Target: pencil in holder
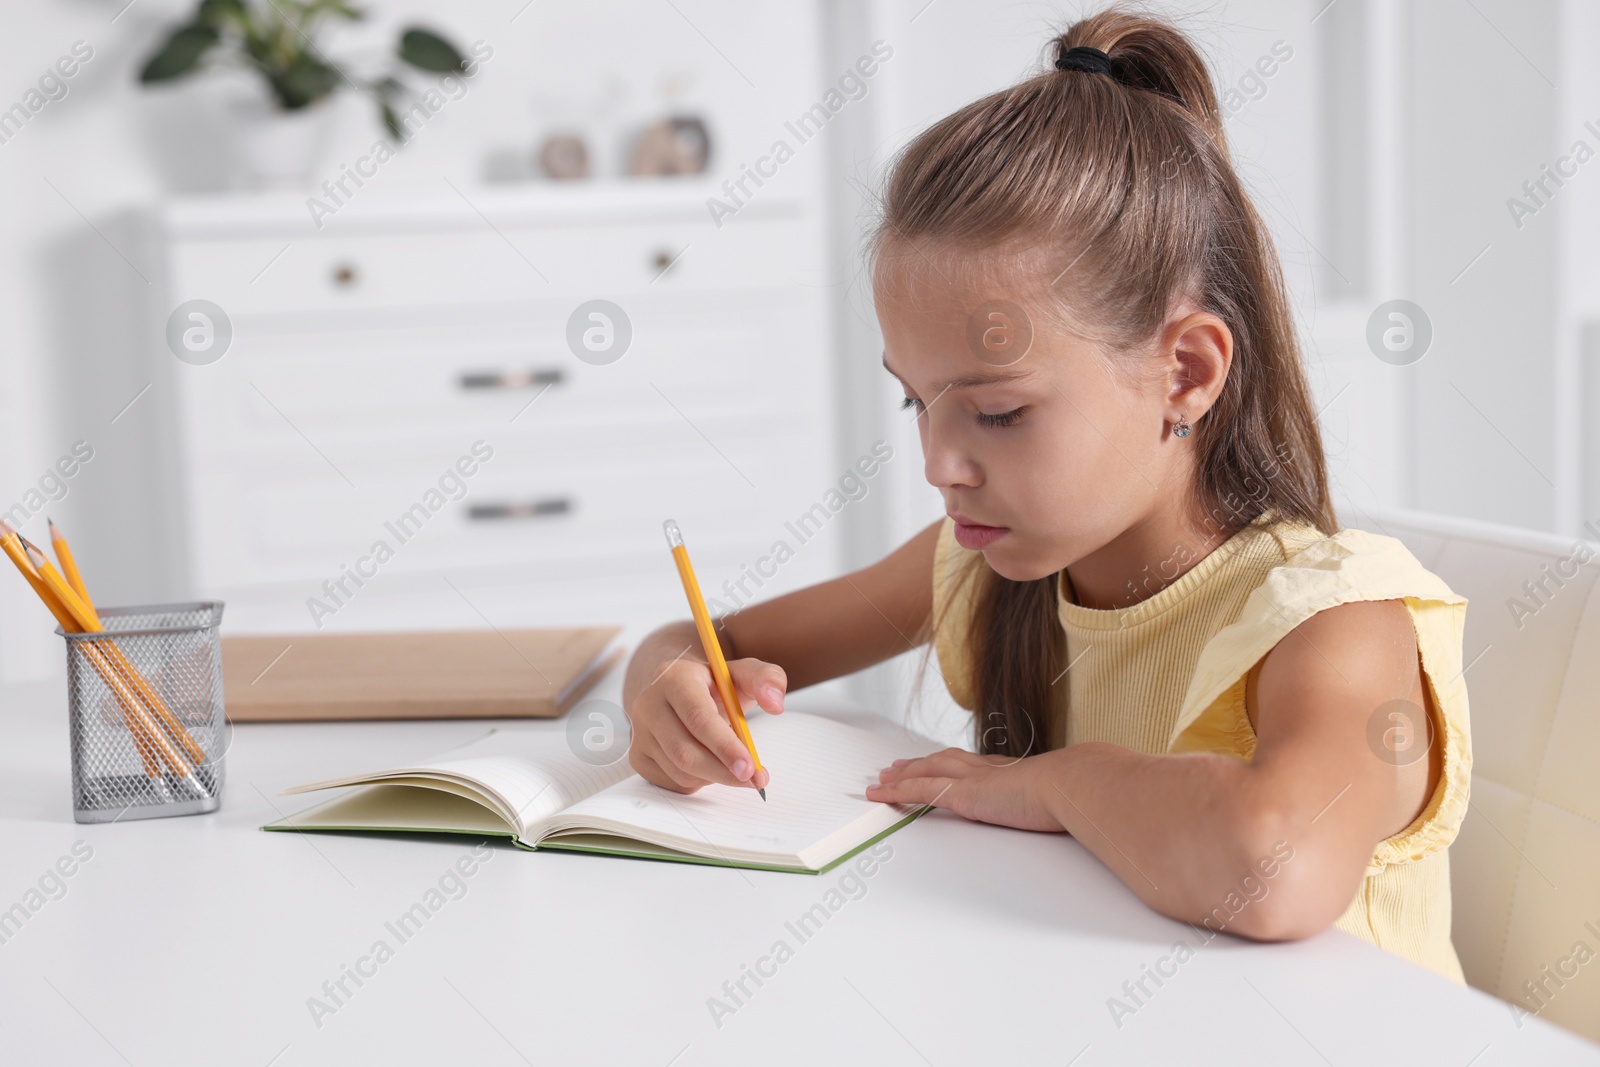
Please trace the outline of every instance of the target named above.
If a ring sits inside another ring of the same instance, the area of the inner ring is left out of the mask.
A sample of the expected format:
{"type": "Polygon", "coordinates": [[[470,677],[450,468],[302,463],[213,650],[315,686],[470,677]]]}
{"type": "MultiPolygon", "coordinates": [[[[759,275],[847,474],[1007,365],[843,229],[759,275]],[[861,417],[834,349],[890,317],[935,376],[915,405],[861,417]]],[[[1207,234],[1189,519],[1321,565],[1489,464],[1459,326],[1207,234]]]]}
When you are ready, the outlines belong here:
{"type": "Polygon", "coordinates": [[[104,631],[73,633],[56,630],[66,640],[74,818],[78,823],[98,823],[211,812],[220,806],[227,738],[219,628],[224,605],[219,601],[100,609],[104,631]]]}

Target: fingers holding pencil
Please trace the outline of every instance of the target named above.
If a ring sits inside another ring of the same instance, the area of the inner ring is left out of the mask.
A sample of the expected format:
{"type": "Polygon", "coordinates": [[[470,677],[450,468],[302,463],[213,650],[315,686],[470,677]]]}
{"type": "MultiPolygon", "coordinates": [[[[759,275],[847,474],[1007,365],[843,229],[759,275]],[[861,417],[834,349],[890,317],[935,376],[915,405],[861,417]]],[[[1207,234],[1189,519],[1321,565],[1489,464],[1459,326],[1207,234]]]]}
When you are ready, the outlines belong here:
{"type": "Polygon", "coordinates": [[[663,529],[683,586],[714,683],[730,725],[747,751],[753,771],[751,781],[762,800],[766,801],[766,785],[770,778],[763,766],[748,728],[736,689],[679,528],[674,520],[668,519],[663,524],[663,529]]]}
{"type": "MultiPolygon", "coordinates": [[[[786,672],[779,665],[752,657],[727,661],[727,669],[736,694],[743,700],[749,700],[769,714],[781,714],[787,686],[786,672]]],[[[770,781],[770,775],[766,768],[758,763],[751,781],[759,790],[764,790],[770,781]]],[[[741,706],[741,718],[745,717],[741,706]]]]}
{"type": "MultiPolygon", "coordinates": [[[[680,655],[654,670],[652,683],[635,698],[629,709],[632,732],[628,758],[644,780],[675,792],[692,793],[709,784],[755,789],[766,788],[766,771],[756,772],[749,752],[730,723],[708,664],[680,655]]],[[[752,696],[745,690],[740,695],[748,705],[752,696]]]]}

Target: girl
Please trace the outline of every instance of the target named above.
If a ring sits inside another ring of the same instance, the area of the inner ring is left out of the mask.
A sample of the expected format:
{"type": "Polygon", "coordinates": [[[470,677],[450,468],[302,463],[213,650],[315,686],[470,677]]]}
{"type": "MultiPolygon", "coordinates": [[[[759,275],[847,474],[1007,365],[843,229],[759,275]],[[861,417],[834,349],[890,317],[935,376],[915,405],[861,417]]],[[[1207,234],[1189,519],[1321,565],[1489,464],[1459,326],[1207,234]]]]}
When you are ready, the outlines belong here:
{"type": "MultiPolygon", "coordinates": [[[[886,802],[937,805],[974,820],[1074,836],[1161,914],[1258,939],[1300,939],[1333,925],[1462,982],[1450,935],[1449,846],[1465,813],[1470,758],[1461,653],[1465,603],[1393,539],[1338,527],[1329,499],[1323,451],[1275,252],[1229,156],[1209,73],[1193,45],[1169,23],[1113,9],[1075,23],[1055,43],[1052,69],[955,112],[914,139],[893,166],[871,263],[885,362],[918,420],[927,480],[942,492],[948,514],[876,565],[725,617],[719,634],[742,698],[778,714],[786,691],[855,671],[931,640],[953,699],[975,713],[976,753],[954,748],[885,768],[867,796],[886,802]]],[[[650,634],[632,658],[623,694],[634,726],[630,762],[648,781],[686,793],[706,785],[761,786],[720,705],[690,622],[650,634]]]]}

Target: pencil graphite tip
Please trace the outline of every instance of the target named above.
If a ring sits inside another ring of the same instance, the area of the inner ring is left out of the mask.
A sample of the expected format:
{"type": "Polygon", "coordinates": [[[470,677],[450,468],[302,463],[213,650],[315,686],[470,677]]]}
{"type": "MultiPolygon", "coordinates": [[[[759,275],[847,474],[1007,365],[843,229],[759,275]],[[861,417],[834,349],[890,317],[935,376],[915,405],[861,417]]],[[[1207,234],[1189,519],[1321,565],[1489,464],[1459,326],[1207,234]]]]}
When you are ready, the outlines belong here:
{"type": "Polygon", "coordinates": [[[766,797],[765,788],[758,788],[758,792],[762,800],[765,802],[767,798],[766,797]]]}

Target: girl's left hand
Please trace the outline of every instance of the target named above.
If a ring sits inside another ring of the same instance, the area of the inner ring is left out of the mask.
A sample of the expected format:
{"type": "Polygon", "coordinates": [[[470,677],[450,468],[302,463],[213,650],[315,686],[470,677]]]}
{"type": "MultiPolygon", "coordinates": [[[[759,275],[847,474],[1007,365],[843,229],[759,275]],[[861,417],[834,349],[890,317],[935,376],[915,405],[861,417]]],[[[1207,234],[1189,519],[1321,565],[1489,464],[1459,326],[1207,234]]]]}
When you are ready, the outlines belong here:
{"type": "Polygon", "coordinates": [[[914,804],[928,804],[947,809],[972,820],[1029,830],[1059,832],[1065,829],[1046,807],[1043,790],[1051,790],[1052,752],[1023,758],[994,755],[980,755],[954,747],[924,757],[897,761],[880,772],[880,784],[867,786],[866,797],[875,801],[914,804]]]}

